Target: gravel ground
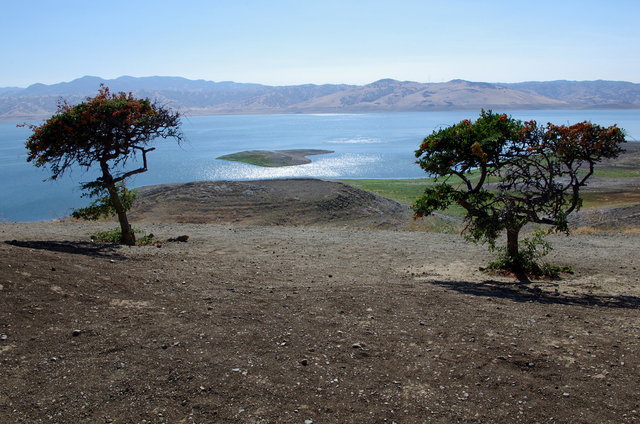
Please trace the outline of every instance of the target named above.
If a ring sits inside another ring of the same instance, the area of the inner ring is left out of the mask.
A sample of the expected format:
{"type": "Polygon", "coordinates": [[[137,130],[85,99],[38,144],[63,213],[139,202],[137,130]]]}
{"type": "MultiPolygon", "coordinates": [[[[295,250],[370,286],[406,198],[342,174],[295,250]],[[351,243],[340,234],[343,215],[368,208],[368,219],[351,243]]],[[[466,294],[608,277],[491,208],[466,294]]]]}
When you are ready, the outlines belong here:
{"type": "Polygon", "coordinates": [[[576,273],[564,275],[561,280],[521,281],[478,271],[491,258],[482,247],[467,244],[457,235],[418,232],[340,228],[211,224],[144,223],[140,227],[162,239],[188,234],[188,241],[130,248],[89,242],[89,233],[113,226],[108,223],[51,222],[47,223],[0,223],[0,421],[32,423],[413,423],[422,422],[623,423],[640,422],[640,268],[638,234],[581,234],[553,239],[556,249],[549,260],[557,265],[572,265],[576,273]]]}

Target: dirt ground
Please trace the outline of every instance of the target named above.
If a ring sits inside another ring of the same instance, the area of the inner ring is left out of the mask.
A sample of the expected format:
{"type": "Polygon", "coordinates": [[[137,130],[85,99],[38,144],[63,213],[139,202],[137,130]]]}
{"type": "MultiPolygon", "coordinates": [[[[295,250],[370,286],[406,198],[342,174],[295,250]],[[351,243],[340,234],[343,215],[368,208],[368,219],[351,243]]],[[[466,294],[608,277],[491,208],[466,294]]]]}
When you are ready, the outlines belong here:
{"type": "Polygon", "coordinates": [[[573,266],[575,272],[557,281],[520,281],[478,271],[491,258],[482,247],[467,244],[455,234],[308,226],[259,226],[243,224],[144,223],[138,226],[162,239],[188,234],[188,241],[130,248],[89,242],[89,233],[114,226],[109,223],[58,222],[21,224],[0,222],[0,421],[4,423],[482,423],[640,423],[640,234],[582,234],[554,237],[553,264],[573,266]]]}

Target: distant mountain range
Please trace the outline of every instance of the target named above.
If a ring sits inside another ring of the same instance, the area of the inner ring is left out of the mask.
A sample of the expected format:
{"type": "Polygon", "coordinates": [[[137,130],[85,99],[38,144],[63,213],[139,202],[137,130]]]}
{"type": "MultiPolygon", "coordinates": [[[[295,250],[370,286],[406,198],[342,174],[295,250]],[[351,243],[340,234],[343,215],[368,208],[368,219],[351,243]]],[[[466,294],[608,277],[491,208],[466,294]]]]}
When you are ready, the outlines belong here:
{"type": "Polygon", "coordinates": [[[186,115],[300,113],[348,113],[371,112],[471,110],[484,108],[497,110],[534,109],[640,109],[640,84],[614,81],[566,81],[503,83],[489,83],[454,80],[443,83],[423,83],[385,79],[361,86],[340,84],[279,86],[243,83],[191,80],[179,77],[123,77],[107,80],[98,77],[86,76],[72,81],[49,85],[35,84],[26,88],[0,87],[0,120],[40,119],[47,117],[55,110],[58,99],[63,98],[73,104],[95,94],[100,84],[105,84],[113,91],[130,91],[141,97],[148,97],[180,111],[186,115]]]}

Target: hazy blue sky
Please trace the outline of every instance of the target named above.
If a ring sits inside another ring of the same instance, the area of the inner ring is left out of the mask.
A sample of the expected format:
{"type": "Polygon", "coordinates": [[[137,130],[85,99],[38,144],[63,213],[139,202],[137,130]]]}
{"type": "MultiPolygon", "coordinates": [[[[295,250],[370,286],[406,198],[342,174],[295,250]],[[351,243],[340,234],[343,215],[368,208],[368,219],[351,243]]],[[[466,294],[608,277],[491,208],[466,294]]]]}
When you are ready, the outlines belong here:
{"type": "Polygon", "coordinates": [[[576,80],[608,79],[640,82],[640,2],[636,0],[468,0],[416,1],[338,0],[180,0],[1,0],[0,5],[0,43],[3,60],[0,65],[0,86],[25,86],[36,82],[53,83],[90,75],[112,78],[123,75],[142,76],[161,75],[220,81],[227,80],[282,85],[306,83],[367,83],[382,78],[428,82],[440,82],[458,78],[476,81],[506,82],[565,79],[576,80]]]}

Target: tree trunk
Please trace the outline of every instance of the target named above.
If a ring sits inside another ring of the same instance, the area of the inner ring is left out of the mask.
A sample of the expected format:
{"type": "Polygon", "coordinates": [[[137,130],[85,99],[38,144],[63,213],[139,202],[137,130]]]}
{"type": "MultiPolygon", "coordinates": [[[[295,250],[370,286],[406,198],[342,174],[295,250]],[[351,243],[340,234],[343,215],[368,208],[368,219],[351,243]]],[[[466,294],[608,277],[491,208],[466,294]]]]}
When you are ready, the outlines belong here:
{"type": "Polygon", "coordinates": [[[521,227],[511,227],[507,228],[507,252],[509,259],[512,264],[516,265],[518,261],[518,255],[519,251],[518,242],[518,237],[521,227]]]}
{"type": "Polygon", "coordinates": [[[136,242],[134,233],[128,221],[125,208],[120,199],[117,187],[113,180],[113,177],[110,172],[108,164],[106,161],[100,161],[101,168],[103,176],[102,177],[102,182],[108,191],[114,208],[118,217],[121,228],[121,243],[131,246],[134,246],[136,242]]]}
{"type": "Polygon", "coordinates": [[[136,244],[135,236],[130,224],[128,222],[128,218],[124,207],[122,203],[118,194],[118,190],[115,184],[110,183],[107,188],[111,198],[112,203],[118,217],[121,228],[121,242],[126,245],[133,246],[136,244]]]}

